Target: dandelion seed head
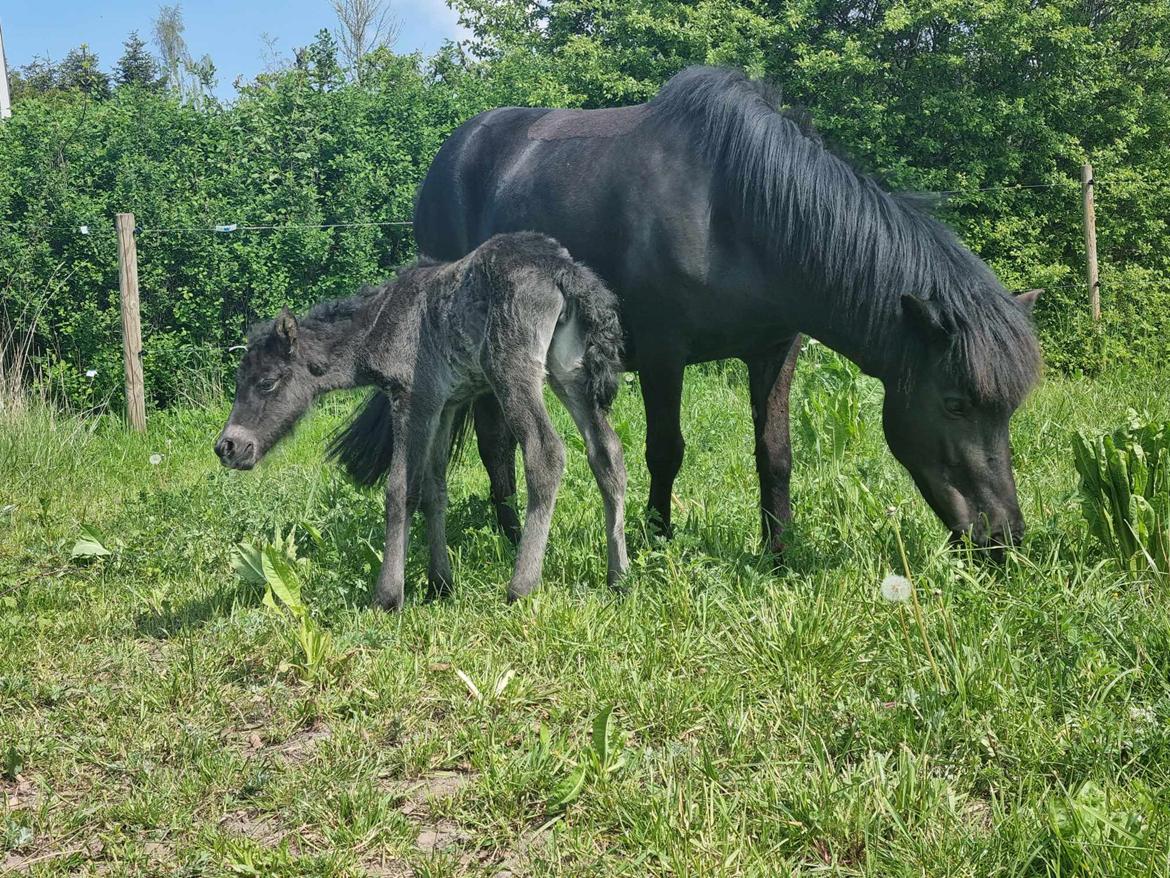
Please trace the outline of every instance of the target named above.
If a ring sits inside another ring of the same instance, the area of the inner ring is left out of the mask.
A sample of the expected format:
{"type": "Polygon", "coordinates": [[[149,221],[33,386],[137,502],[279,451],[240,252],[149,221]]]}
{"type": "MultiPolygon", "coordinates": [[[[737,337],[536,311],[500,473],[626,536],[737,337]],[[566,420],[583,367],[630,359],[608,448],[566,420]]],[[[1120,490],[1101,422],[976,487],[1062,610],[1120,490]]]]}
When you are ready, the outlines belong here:
{"type": "Polygon", "coordinates": [[[904,576],[896,574],[890,574],[882,580],[880,588],[882,597],[887,601],[893,603],[901,603],[906,601],[911,597],[912,586],[911,581],[904,576]]]}
{"type": "Polygon", "coordinates": [[[162,454],[156,453],[152,453],[149,458],[149,463],[153,466],[157,466],[162,462],[163,458],[162,454]]]}
{"type": "Polygon", "coordinates": [[[86,370],[85,374],[87,378],[92,379],[97,375],[97,369],[90,369],[86,370]]]}

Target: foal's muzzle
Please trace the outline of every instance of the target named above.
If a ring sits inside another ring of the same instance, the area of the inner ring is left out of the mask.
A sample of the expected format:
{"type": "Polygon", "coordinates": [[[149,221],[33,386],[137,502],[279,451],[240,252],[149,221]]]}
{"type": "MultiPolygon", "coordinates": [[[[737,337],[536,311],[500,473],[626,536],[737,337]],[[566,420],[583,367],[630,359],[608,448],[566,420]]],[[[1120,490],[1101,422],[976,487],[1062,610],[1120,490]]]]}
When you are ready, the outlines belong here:
{"type": "Polygon", "coordinates": [[[234,431],[230,434],[226,428],[215,445],[215,452],[225,467],[242,470],[252,469],[257,464],[256,444],[253,438],[240,431],[234,431]]]}

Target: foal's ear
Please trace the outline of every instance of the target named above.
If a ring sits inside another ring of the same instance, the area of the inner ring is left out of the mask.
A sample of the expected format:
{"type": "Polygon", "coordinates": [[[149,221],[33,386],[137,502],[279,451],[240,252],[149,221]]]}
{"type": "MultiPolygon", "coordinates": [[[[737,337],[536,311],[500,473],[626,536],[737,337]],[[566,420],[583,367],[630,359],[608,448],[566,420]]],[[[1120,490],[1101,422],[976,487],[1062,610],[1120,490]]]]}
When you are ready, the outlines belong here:
{"type": "Polygon", "coordinates": [[[282,309],[275,322],[275,330],[277,337],[282,343],[285,353],[291,353],[297,348],[298,332],[298,325],[295,317],[287,306],[282,309]]]}
{"type": "Polygon", "coordinates": [[[944,336],[948,334],[946,328],[942,322],[937,304],[931,300],[921,298],[911,293],[904,293],[901,297],[901,303],[903,312],[912,323],[931,336],[944,336]]]}
{"type": "Polygon", "coordinates": [[[1041,289],[1034,289],[1020,294],[1015,297],[1015,302],[1019,304],[1027,314],[1032,315],[1035,304],[1043,290],[1041,289]]]}

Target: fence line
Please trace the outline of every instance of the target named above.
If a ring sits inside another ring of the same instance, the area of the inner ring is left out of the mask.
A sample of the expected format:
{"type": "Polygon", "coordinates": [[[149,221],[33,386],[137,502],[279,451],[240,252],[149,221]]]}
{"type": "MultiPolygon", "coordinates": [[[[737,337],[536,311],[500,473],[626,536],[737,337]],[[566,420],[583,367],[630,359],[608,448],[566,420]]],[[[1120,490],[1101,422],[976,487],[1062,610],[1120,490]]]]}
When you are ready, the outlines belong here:
{"type": "MultiPolygon", "coordinates": [[[[126,295],[126,277],[137,275],[137,254],[134,241],[144,235],[199,234],[228,235],[247,232],[329,230],[335,229],[413,227],[413,220],[359,220],[324,223],[226,223],[202,226],[135,226],[132,214],[118,214],[119,266],[123,284],[122,308],[125,331],[125,320],[133,316],[126,295]]],[[[1094,321],[1100,319],[1100,281],[1096,270],[1095,221],[1092,199],[1093,191],[1098,181],[1094,179],[1091,166],[1084,164],[1081,177],[1083,232],[1086,251],[1086,277],[1091,316],[1094,321]]],[[[1077,180],[1021,183],[928,192],[923,194],[938,196],[972,196],[995,192],[1014,192],[1074,188],[1077,180]]],[[[40,230],[73,232],[82,236],[94,236],[114,231],[104,220],[72,225],[40,226],[40,230]]],[[[1117,178],[1100,182],[1107,186],[1161,186],[1170,184],[1170,179],[1117,178]]],[[[1031,291],[1084,289],[1085,284],[1068,282],[1010,290],[1014,295],[1031,291]]],[[[127,365],[127,401],[142,399],[140,370],[133,378],[127,365]]],[[[1128,289],[1149,290],[1170,287],[1170,281],[1129,285],[1128,289]]],[[[0,222],[0,228],[24,228],[28,224],[10,220],[0,222]]],[[[130,412],[130,422],[137,427],[140,423],[136,404],[130,412]]],[[[141,341],[129,346],[141,351],[141,341]]]]}

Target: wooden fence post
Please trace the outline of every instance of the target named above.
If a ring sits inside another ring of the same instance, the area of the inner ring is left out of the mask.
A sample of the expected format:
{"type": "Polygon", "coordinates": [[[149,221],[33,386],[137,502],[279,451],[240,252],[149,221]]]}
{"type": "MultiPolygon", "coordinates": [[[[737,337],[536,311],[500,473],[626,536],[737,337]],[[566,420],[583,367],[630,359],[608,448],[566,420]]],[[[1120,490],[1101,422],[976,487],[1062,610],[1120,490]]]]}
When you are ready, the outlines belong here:
{"type": "Polygon", "coordinates": [[[1094,321],[1099,321],[1101,316],[1100,295],[1096,238],[1093,170],[1091,164],[1086,162],[1082,168],[1083,218],[1087,265],[1087,281],[1091,314],[1094,321]]]}
{"type": "Polygon", "coordinates": [[[146,430],[145,404],[137,261],[134,213],[117,213],[116,218],[118,245],[120,302],[127,410],[127,419],[131,429],[141,433],[146,430]]]}

